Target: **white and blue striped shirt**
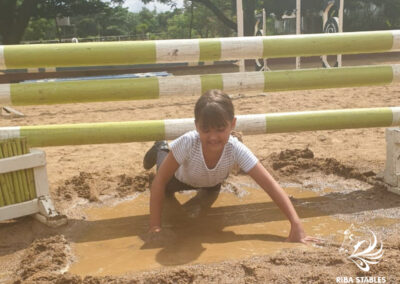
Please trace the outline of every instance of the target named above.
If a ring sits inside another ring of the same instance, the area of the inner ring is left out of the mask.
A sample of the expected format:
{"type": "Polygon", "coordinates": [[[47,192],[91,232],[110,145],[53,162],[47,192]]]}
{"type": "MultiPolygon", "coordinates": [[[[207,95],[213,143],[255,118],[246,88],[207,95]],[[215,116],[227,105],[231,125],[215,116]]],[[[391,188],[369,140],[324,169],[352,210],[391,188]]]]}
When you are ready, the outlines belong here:
{"type": "Polygon", "coordinates": [[[170,143],[170,149],[174,157],[180,166],[174,175],[179,181],[197,188],[214,186],[222,182],[227,178],[235,163],[237,163],[242,170],[247,173],[249,171],[257,164],[258,160],[252,152],[242,143],[236,138],[231,135],[228,140],[225,146],[222,154],[217,164],[213,169],[209,169],[206,165],[202,151],[200,138],[198,132],[194,130],[186,133],[170,143]]]}

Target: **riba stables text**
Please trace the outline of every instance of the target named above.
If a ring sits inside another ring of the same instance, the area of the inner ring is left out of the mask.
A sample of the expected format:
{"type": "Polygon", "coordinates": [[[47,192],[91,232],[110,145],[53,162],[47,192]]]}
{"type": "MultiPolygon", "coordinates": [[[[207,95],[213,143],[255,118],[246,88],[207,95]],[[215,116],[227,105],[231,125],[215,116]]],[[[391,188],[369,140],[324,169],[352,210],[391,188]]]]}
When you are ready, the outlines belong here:
{"type": "Polygon", "coordinates": [[[336,283],[379,283],[387,283],[386,278],[386,277],[367,276],[355,277],[339,276],[341,277],[336,277],[336,283]]]}

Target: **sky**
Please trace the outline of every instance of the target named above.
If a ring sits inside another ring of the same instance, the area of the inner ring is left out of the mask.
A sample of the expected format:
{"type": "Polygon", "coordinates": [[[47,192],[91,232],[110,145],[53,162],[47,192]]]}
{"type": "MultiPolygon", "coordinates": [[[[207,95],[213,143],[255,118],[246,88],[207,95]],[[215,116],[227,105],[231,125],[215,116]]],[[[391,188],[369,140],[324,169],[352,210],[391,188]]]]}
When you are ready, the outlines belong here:
{"type": "MultiPolygon", "coordinates": [[[[141,0],[125,0],[124,8],[125,7],[126,7],[132,12],[136,12],[140,11],[143,7],[145,7],[150,10],[152,10],[155,8],[156,8],[158,12],[163,12],[171,9],[170,8],[168,5],[161,4],[156,1],[155,1],[152,3],[151,3],[144,5],[141,0]]],[[[177,1],[178,5],[178,8],[183,6],[183,0],[179,0],[177,1]]]]}

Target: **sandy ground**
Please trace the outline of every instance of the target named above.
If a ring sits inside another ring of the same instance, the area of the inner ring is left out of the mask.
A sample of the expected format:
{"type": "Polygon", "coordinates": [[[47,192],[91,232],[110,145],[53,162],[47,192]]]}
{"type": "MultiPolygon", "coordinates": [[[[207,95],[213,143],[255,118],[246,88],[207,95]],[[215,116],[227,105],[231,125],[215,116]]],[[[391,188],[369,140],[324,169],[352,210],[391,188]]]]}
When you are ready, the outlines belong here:
{"type": "MultiPolygon", "coordinates": [[[[115,204],[127,202],[140,195],[148,194],[149,183],[154,175],[153,171],[146,172],[142,168],[143,154],[153,142],[104,145],[68,146],[43,148],[47,155],[47,167],[51,192],[56,208],[70,219],[68,225],[57,229],[49,229],[29,216],[0,223],[0,283],[274,283],[344,283],[349,277],[356,283],[399,283],[400,276],[400,196],[387,192],[378,174],[384,169],[386,155],[385,128],[341,130],[249,136],[244,137],[245,143],[278,180],[284,188],[297,188],[299,192],[311,192],[316,196],[311,198],[298,197],[295,193],[291,198],[296,208],[302,212],[302,208],[316,208],[320,214],[354,226],[350,229],[365,238],[368,233],[365,228],[372,230],[383,243],[384,255],[378,264],[372,265],[369,272],[362,272],[343,251],[355,244],[325,236],[325,242],[315,246],[288,245],[276,252],[238,259],[225,258],[223,262],[206,263],[191,261],[178,265],[169,265],[118,275],[77,275],[68,270],[79,262],[75,242],[87,225],[85,221],[91,219],[86,210],[92,208],[111,207],[115,204]]],[[[1,117],[0,126],[90,122],[120,121],[191,117],[196,97],[178,97],[153,100],[43,106],[18,107],[26,116],[22,118],[1,117]]],[[[391,106],[400,106],[400,84],[385,86],[255,94],[233,95],[233,100],[237,114],[391,106]]],[[[228,179],[225,190],[238,187],[251,181],[245,175],[239,174],[228,179]]],[[[276,242],[284,244],[284,237],[279,237],[276,242]]],[[[367,57],[362,63],[371,64],[367,57]]],[[[308,216],[300,214],[305,221],[308,216]]],[[[226,246],[231,241],[225,240],[226,246]]]]}

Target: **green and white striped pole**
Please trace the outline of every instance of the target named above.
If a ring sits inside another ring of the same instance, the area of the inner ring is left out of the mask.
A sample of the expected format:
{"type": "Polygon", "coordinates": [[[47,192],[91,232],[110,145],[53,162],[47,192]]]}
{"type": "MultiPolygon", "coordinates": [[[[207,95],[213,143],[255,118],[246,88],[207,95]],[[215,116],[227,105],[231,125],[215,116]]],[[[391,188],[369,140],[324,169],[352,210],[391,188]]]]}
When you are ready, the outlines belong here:
{"type": "Polygon", "coordinates": [[[74,103],[148,99],[156,99],[164,96],[181,95],[188,95],[199,96],[208,90],[216,88],[224,91],[229,94],[253,92],[267,92],[297,90],[351,87],[378,85],[385,85],[400,82],[400,65],[388,65],[384,66],[368,66],[325,69],[311,69],[264,72],[231,73],[219,74],[143,78],[57,82],[6,84],[0,84],[0,105],[28,105],[74,103]]]}
{"type": "MultiPolygon", "coordinates": [[[[0,127],[0,139],[27,137],[29,144],[34,147],[93,144],[118,143],[137,142],[175,139],[186,132],[195,129],[194,118],[178,119],[143,121],[71,124],[53,125],[0,127]]],[[[236,130],[248,134],[283,133],[290,132],[343,129],[400,126],[400,107],[384,107],[380,108],[350,109],[279,113],[242,115],[238,115],[236,130]]]]}
{"type": "Polygon", "coordinates": [[[84,43],[74,44],[70,43],[56,44],[12,45],[0,46],[0,69],[48,67],[87,66],[110,65],[151,64],[162,63],[210,61],[248,59],[326,55],[335,54],[350,54],[387,52],[400,50],[400,30],[386,31],[354,32],[329,34],[286,35],[280,36],[246,37],[239,37],[204,39],[191,39],[144,41],[109,42],[95,43],[84,43]]]}

